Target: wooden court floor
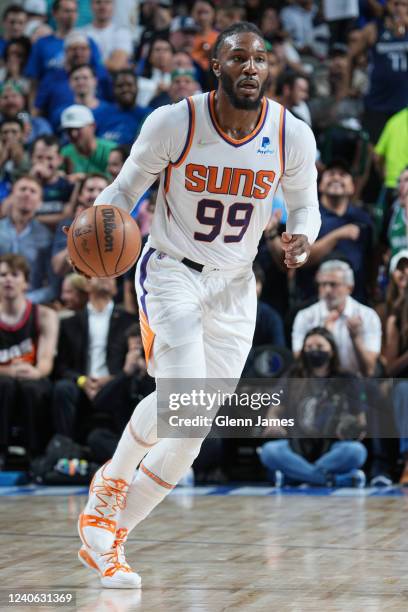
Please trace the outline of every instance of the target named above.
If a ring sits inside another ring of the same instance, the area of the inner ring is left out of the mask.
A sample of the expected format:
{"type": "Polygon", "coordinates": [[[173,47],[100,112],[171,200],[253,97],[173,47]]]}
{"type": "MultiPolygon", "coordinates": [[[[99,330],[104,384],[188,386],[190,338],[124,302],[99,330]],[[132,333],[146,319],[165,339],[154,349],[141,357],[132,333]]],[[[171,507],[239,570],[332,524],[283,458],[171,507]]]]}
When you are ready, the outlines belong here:
{"type": "Polygon", "coordinates": [[[138,610],[149,612],[241,611],[314,612],[349,611],[361,612],[408,611],[408,497],[331,497],[288,495],[261,497],[177,495],[168,497],[132,535],[127,547],[128,561],[143,577],[143,591],[114,591],[100,588],[98,578],[81,566],[75,557],[80,543],[76,533],[76,518],[86,499],[81,496],[49,497],[0,497],[0,589],[3,593],[9,589],[65,589],[76,593],[76,608],[59,608],[103,612],[138,610]]]}

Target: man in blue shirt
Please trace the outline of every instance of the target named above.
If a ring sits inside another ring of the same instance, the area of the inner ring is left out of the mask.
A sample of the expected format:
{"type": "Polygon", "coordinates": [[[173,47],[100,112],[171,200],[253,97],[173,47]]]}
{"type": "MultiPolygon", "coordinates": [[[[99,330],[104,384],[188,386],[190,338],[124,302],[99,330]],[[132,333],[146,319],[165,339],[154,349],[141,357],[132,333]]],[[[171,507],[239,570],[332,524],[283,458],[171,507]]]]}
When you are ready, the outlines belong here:
{"type": "Polygon", "coordinates": [[[23,176],[14,183],[11,195],[11,203],[9,215],[0,220],[0,255],[8,253],[14,253],[22,255],[27,259],[31,270],[29,291],[27,295],[28,299],[34,303],[47,303],[57,298],[59,281],[52,271],[50,259],[51,258],[52,234],[44,225],[34,219],[35,214],[41,205],[43,192],[40,184],[35,178],[28,176],[23,176]]]}
{"type": "Polygon", "coordinates": [[[355,282],[353,297],[364,303],[367,301],[371,266],[370,258],[373,238],[373,223],[369,214],[362,209],[352,205],[350,201],[354,191],[353,180],[346,162],[342,160],[335,160],[326,168],[322,175],[319,187],[320,195],[320,210],[322,223],[318,238],[312,247],[309,259],[303,270],[297,270],[296,280],[301,299],[308,299],[316,296],[316,289],[313,280],[318,266],[323,260],[331,258],[337,259],[342,258],[350,264],[354,272],[355,282]]]}
{"type": "MultiPolygon", "coordinates": [[[[78,17],[77,6],[76,0],[55,0],[53,7],[53,14],[56,24],[56,29],[55,33],[41,38],[33,45],[27,66],[25,70],[25,75],[36,81],[40,82],[50,69],[61,69],[64,64],[64,42],[67,36],[72,32],[78,17]]],[[[91,48],[91,63],[96,67],[101,63],[101,59],[99,50],[93,41],[89,38],[89,44],[91,48]]]]}
{"type": "Polygon", "coordinates": [[[115,103],[108,106],[105,105],[93,110],[97,127],[96,135],[102,138],[111,140],[121,145],[128,145],[133,144],[145,119],[152,109],[143,107],[136,105],[137,89],[137,77],[131,69],[124,69],[119,71],[115,74],[113,90],[115,103]]]}

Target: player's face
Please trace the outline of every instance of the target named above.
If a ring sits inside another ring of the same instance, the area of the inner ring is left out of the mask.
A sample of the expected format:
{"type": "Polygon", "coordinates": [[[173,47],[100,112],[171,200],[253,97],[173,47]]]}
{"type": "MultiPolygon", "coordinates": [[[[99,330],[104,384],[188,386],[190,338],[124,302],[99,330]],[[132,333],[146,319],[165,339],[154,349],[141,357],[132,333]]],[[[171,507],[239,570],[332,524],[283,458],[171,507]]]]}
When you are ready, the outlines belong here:
{"type": "Polygon", "coordinates": [[[3,261],[0,265],[0,297],[7,299],[14,299],[14,298],[24,294],[27,289],[28,285],[22,270],[12,270],[8,264],[3,261]]]}
{"type": "Polygon", "coordinates": [[[219,58],[213,61],[214,74],[220,79],[220,83],[230,102],[235,108],[243,110],[256,110],[260,105],[267,85],[268,73],[268,62],[267,53],[262,39],[252,33],[240,33],[232,35],[225,40],[219,52],[219,58]]]}
{"type": "Polygon", "coordinates": [[[328,310],[332,310],[344,305],[346,298],[350,293],[352,288],[346,284],[342,270],[335,270],[330,272],[322,272],[318,274],[317,279],[319,294],[319,299],[324,300],[326,303],[328,310]]]}
{"type": "Polygon", "coordinates": [[[321,194],[329,196],[336,196],[340,197],[353,195],[354,190],[353,181],[351,175],[341,168],[331,168],[323,173],[320,185],[320,190],[321,194]]]}

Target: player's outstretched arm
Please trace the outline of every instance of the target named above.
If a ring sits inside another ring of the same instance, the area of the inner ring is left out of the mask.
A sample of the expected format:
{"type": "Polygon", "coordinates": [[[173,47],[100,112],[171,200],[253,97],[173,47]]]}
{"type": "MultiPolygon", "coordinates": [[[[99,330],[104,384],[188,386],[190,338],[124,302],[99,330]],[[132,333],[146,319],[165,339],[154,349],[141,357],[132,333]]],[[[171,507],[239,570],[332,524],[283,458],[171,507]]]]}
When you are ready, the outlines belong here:
{"type": "Polygon", "coordinates": [[[285,254],[285,263],[288,268],[298,268],[306,262],[310,253],[310,246],[316,239],[320,230],[321,222],[317,191],[316,146],[314,135],[307,124],[295,118],[287,111],[285,142],[285,170],[281,180],[282,187],[288,211],[286,230],[282,235],[281,244],[285,254]]]}
{"type": "Polygon", "coordinates": [[[129,156],[116,179],[100,193],[96,200],[94,205],[105,204],[111,204],[124,209],[129,212],[148,188],[152,185],[159,175],[168,165],[171,161],[176,160],[183,148],[188,125],[188,111],[187,102],[175,105],[161,107],[149,115],[145,121],[138,137],[133,146],[129,156]]]}

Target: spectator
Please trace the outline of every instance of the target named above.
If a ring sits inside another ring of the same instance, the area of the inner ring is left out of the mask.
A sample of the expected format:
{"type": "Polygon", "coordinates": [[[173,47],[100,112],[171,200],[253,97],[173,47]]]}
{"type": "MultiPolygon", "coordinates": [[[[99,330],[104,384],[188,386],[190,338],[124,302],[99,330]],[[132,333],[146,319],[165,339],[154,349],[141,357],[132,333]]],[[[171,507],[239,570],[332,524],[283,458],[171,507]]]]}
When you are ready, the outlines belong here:
{"type": "Polygon", "coordinates": [[[181,68],[173,70],[171,78],[171,85],[168,92],[163,93],[151,100],[151,104],[152,108],[157,108],[166,104],[174,104],[182,100],[199,92],[200,88],[196,80],[194,71],[186,69],[179,69],[181,68]]]}
{"type": "Polygon", "coordinates": [[[25,449],[29,455],[35,455],[44,450],[49,430],[49,419],[47,413],[51,392],[48,378],[52,370],[58,331],[57,315],[49,307],[33,305],[26,295],[30,270],[27,261],[19,254],[5,254],[0,257],[0,416],[2,425],[0,429],[0,470],[3,466],[7,447],[12,444],[11,427],[18,425],[22,428],[25,449]]]}
{"type": "Polygon", "coordinates": [[[0,153],[0,180],[4,183],[7,193],[9,192],[11,183],[18,177],[26,173],[30,166],[30,161],[28,153],[24,150],[24,125],[20,119],[15,118],[13,119],[5,119],[0,125],[0,142],[1,146],[0,153]]]}
{"type": "Polygon", "coordinates": [[[129,154],[127,147],[118,147],[111,150],[109,154],[107,170],[112,180],[113,181],[118,175],[121,169],[129,154]]]}
{"type": "Polygon", "coordinates": [[[267,89],[265,94],[268,98],[275,99],[276,95],[277,82],[279,77],[282,73],[284,65],[279,55],[273,48],[271,45],[267,46],[267,52],[269,72],[269,77],[267,89]]]}
{"type": "Polygon", "coordinates": [[[361,301],[366,302],[369,293],[373,263],[372,251],[373,237],[373,224],[369,215],[363,210],[351,204],[354,188],[353,180],[347,164],[342,160],[335,160],[326,167],[322,175],[319,186],[320,196],[320,208],[322,223],[318,238],[312,246],[307,266],[297,274],[297,282],[300,294],[304,300],[313,296],[313,278],[316,268],[324,259],[334,255],[341,255],[349,262],[354,272],[355,278],[354,297],[361,301]]]}
{"type": "Polygon", "coordinates": [[[312,49],[314,40],[314,18],[317,12],[312,0],[295,0],[293,4],[282,9],[280,16],[283,28],[290,36],[297,50],[301,53],[312,53],[312,49]]]}
{"type": "MultiPolygon", "coordinates": [[[[88,64],[82,64],[71,69],[69,76],[69,86],[73,95],[73,103],[86,106],[92,111],[96,120],[103,113],[110,109],[110,105],[106,102],[98,98],[97,93],[98,81],[95,73],[92,67],[88,64]]],[[[52,114],[51,119],[55,128],[58,129],[60,125],[62,111],[72,104],[67,104],[56,109],[52,114]]]]}
{"type": "Polygon", "coordinates": [[[89,288],[87,279],[82,275],[75,273],[69,273],[64,279],[62,284],[61,297],[62,308],[58,310],[58,315],[60,319],[66,318],[84,309],[88,301],[88,296],[89,288]]]}
{"type": "MultiPolygon", "coordinates": [[[[53,15],[56,25],[55,33],[41,38],[33,45],[28,64],[26,69],[26,73],[33,81],[34,86],[43,79],[49,70],[63,68],[65,60],[64,53],[64,44],[67,37],[72,31],[76,23],[78,15],[77,0],[55,0],[53,4],[53,15]]],[[[100,64],[100,54],[98,49],[94,42],[89,39],[89,43],[91,51],[91,64],[96,67],[100,64]]],[[[80,63],[87,63],[83,61],[80,63]]]]}
{"type": "Polygon", "coordinates": [[[173,61],[173,50],[170,43],[167,39],[157,38],[152,42],[142,75],[138,79],[138,86],[137,103],[143,107],[147,107],[154,96],[164,91],[168,90],[170,84],[173,61]]]}
{"type": "Polygon", "coordinates": [[[38,112],[50,118],[56,130],[60,126],[55,122],[59,118],[60,110],[74,103],[74,93],[70,86],[70,74],[72,70],[80,66],[86,65],[90,65],[94,68],[98,83],[97,92],[97,96],[102,99],[111,99],[111,78],[103,65],[94,66],[91,62],[91,50],[89,39],[82,33],[73,31],[67,36],[64,43],[64,62],[62,67],[48,70],[46,75],[42,80],[35,99],[35,106],[38,112]]]}
{"type": "Polygon", "coordinates": [[[187,53],[191,56],[194,48],[195,38],[196,34],[199,32],[199,28],[195,21],[191,17],[181,16],[177,16],[172,20],[170,28],[169,39],[172,46],[176,53],[180,51],[187,53]]]}
{"type": "Polygon", "coordinates": [[[133,50],[132,38],[129,28],[118,28],[112,20],[114,4],[113,0],[92,0],[92,7],[93,19],[92,23],[82,28],[82,31],[88,35],[96,44],[101,52],[103,61],[108,70],[113,72],[128,67],[133,50]]]}
{"type": "Polygon", "coordinates": [[[408,0],[388,0],[386,6],[386,12],[383,20],[369,22],[361,32],[360,44],[355,46],[352,53],[357,56],[362,50],[370,49],[370,62],[369,71],[370,81],[369,90],[365,99],[364,127],[368,132],[372,142],[377,142],[386,122],[393,115],[408,105],[408,0]]]}
{"type": "Polygon", "coordinates": [[[339,352],[340,365],[344,369],[354,373],[369,377],[374,375],[381,348],[381,322],[376,312],[351,297],[354,284],[354,276],[353,271],[349,265],[343,261],[333,260],[324,263],[320,266],[316,277],[319,294],[319,301],[311,306],[298,312],[294,321],[292,333],[292,347],[295,357],[299,356],[306,335],[311,328],[318,326],[327,328],[334,336],[339,352]]]}
{"type": "Polygon", "coordinates": [[[25,35],[29,37],[34,42],[40,38],[52,34],[52,29],[47,23],[47,15],[48,9],[46,0],[25,0],[23,5],[27,15],[27,23],[25,29],[25,35]]]}
{"type": "Polygon", "coordinates": [[[61,117],[61,126],[67,133],[70,143],[62,148],[61,154],[71,162],[73,173],[88,173],[95,172],[106,173],[109,153],[116,145],[116,143],[95,137],[95,131],[96,127],[94,117],[92,113],[86,106],[80,105],[72,105],[64,110],[61,117]]]}
{"type": "Polygon", "coordinates": [[[30,82],[24,75],[24,70],[30,53],[31,45],[29,39],[23,36],[24,37],[14,38],[7,42],[4,52],[4,66],[0,66],[0,83],[10,81],[19,86],[26,96],[29,92],[30,82]]]}
{"type": "Polygon", "coordinates": [[[51,127],[47,120],[41,117],[32,116],[28,111],[28,106],[26,97],[22,88],[17,82],[11,81],[6,81],[0,88],[0,112],[3,119],[19,119],[23,121],[24,127],[24,143],[28,145],[32,144],[36,138],[42,135],[47,135],[52,133],[51,127]]]}
{"type": "Polygon", "coordinates": [[[215,29],[220,32],[237,22],[246,20],[246,10],[243,6],[218,6],[216,10],[215,23],[215,29]]]}
{"type": "Polygon", "coordinates": [[[398,184],[398,198],[394,203],[392,208],[390,221],[389,221],[387,233],[387,242],[391,250],[391,256],[396,255],[401,249],[408,248],[408,234],[407,230],[408,226],[407,220],[408,204],[408,165],[402,172],[399,177],[398,184]]]}
{"type": "Polygon", "coordinates": [[[96,133],[98,137],[108,140],[111,140],[120,145],[131,145],[135,140],[146,117],[152,109],[139,106],[136,101],[138,96],[138,80],[132,69],[127,69],[116,72],[114,79],[114,104],[102,105],[94,111],[97,128],[96,133]]]}
{"type": "MultiPolygon", "coordinates": [[[[384,351],[387,375],[397,379],[408,379],[408,292],[407,288],[408,250],[403,250],[391,259],[390,266],[390,272],[396,285],[398,285],[398,293],[386,322],[386,339],[384,351]]],[[[393,400],[395,421],[400,438],[399,450],[404,463],[403,470],[400,479],[400,484],[408,486],[408,404],[407,400],[408,392],[408,381],[404,380],[395,385],[393,392],[393,400]]]]}
{"type": "MultiPolygon", "coordinates": [[[[332,335],[325,328],[315,327],[308,332],[304,339],[299,358],[290,371],[284,413],[281,406],[271,410],[268,416],[275,418],[282,413],[285,418],[294,417],[297,435],[296,439],[268,441],[262,448],[260,455],[262,462],[270,474],[275,472],[275,484],[278,484],[280,473],[286,481],[322,486],[352,486],[363,487],[365,483],[365,475],[359,468],[364,465],[367,455],[367,451],[359,439],[364,435],[366,423],[365,414],[361,407],[359,387],[353,375],[342,371],[339,366],[339,357],[336,343],[332,335]],[[333,413],[333,403],[336,395],[336,409],[333,413]],[[331,378],[322,385],[322,379],[331,378]],[[290,378],[296,378],[291,384],[290,378]]],[[[288,432],[283,428],[273,428],[274,433],[286,436],[288,432]]]]}
{"type": "Polygon", "coordinates": [[[55,233],[52,250],[52,267],[56,275],[60,276],[64,276],[71,271],[71,267],[68,262],[67,239],[66,235],[62,229],[71,225],[74,217],[93,205],[96,198],[99,194],[108,184],[108,180],[106,176],[96,173],[90,173],[83,178],[76,188],[77,194],[72,196],[74,204],[73,216],[67,218],[60,222],[55,233]]]}
{"type": "MultiPolygon", "coordinates": [[[[407,94],[407,107],[396,114],[392,118],[388,120],[375,147],[375,161],[379,171],[384,180],[385,193],[382,195],[386,204],[392,201],[394,191],[397,185],[400,174],[408,165],[408,149],[406,145],[408,141],[408,91],[407,94]]],[[[408,81],[408,71],[406,77],[408,81]]]]}
{"type": "Polygon", "coordinates": [[[194,46],[192,53],[193,59],[200,65],[203,70],[208,71],[210,67],[211,50],[219,33],[214,29],[215,9],[212,0],[195,0],[192,8],[191,15],[198,26],[199,32],[195,35],[194,46]]]}
{"type": "Polygon", "coordinates": [[[295,116],[304,121],[309,125],[311,125],[311,116],[306,101],[309,97],[309,85],[308,81],[303,75],[295,73],[289,72],[281,74],[277,81],[276,92],[276,98],[278,102],[290,110],[295,116]]]}
{"type": "Polygon", "coordinates": [[[63,162],[60,150],[58,140],[55,136],[41,136],[34,142],[32,153],[32,166],[30,174],[36,178],[41,182],[43,189],[43,199],[42,204],[36,215],[38,220],[53,230],[57,226],[60,221],[68,216],[70,212],[70,200],[74,186],[59,168],[63,162]]]}
{"type": "Polygon", "coordinates": [[[90,420],[100,393],[107,383],[124,369],[127,351],[125,332],[133,322],[134,316],[118,309],[112,300],[116,293],[116,279],[91,278],[89,282],[89,300],[86,308],[73,316],[62,321],[59,339],[55,370],[57,381],[54,386],[53,401],[53,412],[56,432],[77,440],[81,439],[82,427],[87,431],[89,424],[85,422],[90,420]],[[80,426],[78,420],[82,421],[80,426]]]}
{"type": "Polygon", "coordinates": [[[0,39],[0,57],[3,57],[7,42],[13,39],[21,37],[24,35],[24,31],[27,23],[27,15],[23,7],[17,4],[10,4],[4,11],[2,17],[3,35],[0,39]]]}
{"type": "Polygon", "coordinates": [[[87,444],[90,448],[95,461],[103,463],[108,460],[115,448],[136,404],[144,397],[154,390],[153,380],[148,376],[144,357],[139,324],[135,323],[126,330],[127,346],[127,352],[122,371],[106,384],[95,399],[96,408],[104,412],[109,418],[109,428],[98,428],[91,431],[87,439],[87,444]]]}
{"type": "Polygon", "coordinates": [[[30,278],[30,284],[27,296],[29,300],[35,303],[47,303],[54,300],[58,292],[58,285],[57,280],[52,270],[50,261],[52,241],[52,234],[46,227],[34,218],[42,203],[42,187],[38,180],[30,176],[22,176],[14,183],[10,199],[10,208],[8,216],[0,220],[0,255],[11,253],[23,255],[27,260],[31,271],[30,278]]]}

